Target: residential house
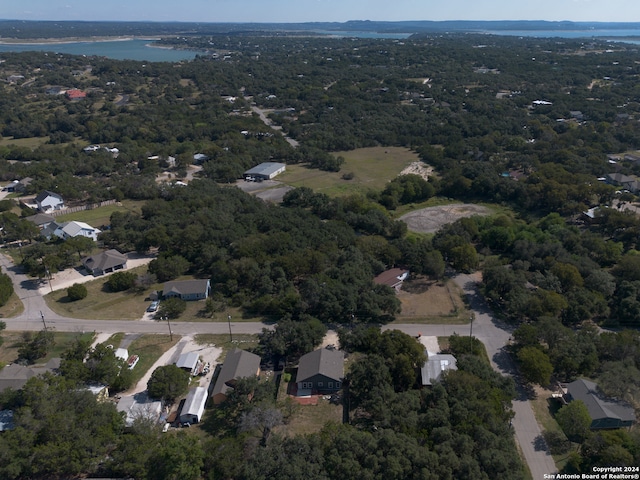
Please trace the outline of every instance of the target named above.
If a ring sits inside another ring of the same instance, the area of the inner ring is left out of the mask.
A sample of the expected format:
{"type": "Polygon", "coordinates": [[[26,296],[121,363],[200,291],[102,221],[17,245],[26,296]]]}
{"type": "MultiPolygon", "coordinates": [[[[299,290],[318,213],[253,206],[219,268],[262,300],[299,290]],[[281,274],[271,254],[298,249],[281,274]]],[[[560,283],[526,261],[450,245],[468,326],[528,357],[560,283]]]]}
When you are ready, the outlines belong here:
{"type": "Polygon", "coordinates": [[[245,180],[259,179],[260,180],[268,180],[273,178],[279,174],[285,171],[286,165],[282,163],[272,162],[266,162],[258,165],[244,172],[243,177],[244,175],[245,180]]]}
{"type": "Polygon", "coordinates": [[[179,419],[181,424],[191,424],[200,422],[203,414],[208,396],[207,389],[203,387],[194,387],[189,392],[182,407],[179,419]]]}
{"type": "Polygon", "coordinates": [[[236,348],[228,353],[221,368],[211,394],[214,404],[218,405],[226,400],[228,391],[232,389],[239,378],[258,377],[260,370],[260,357],[252,353],[236,348]]]}
{"type": "Polygon", "coordinates": [[[72,237],[83,236],[92,239],[93,241],[97,241],[97,236],[101,231],[83,222],[73,221],[59,224],[54,233],[57,236],[65,240],[72,237]]]}
{"type": "Polygon", "coordinates": [[[197,370],[199,361],[199,354],[196,352],[188,352],[180,355],[177,362],[176,361],[176,366],[183,369],[187,371],[193,376],[197,370]]]}
{"type": "Polygon", "coordinates": [[[121,397],[117,405],[117,411],[125,413],[125,425],[130,428],[136,419],[141,419],[148,420],[159,423],[162,410],[162,403],[159,401],[155,401],[149,398],[146,392],[142,392],[131,396],[125,396],[121,397]]]}
{"type": "Polygon", "coordinates": [[[81,90],[77,89],[68,89],[65,94],[67,99],[72,100],[78,100],[82,99],[86,97],[87,93],[81,90]]]}
{"type": "Polygon", "coordinates": [[[342,351],[323,348],[311,352],[301,357],[299,363],[296,380],[298,389],[298,395],[303,394],[311,394],[315,393],[324,394],[336,392],[341,388],[341,384],[344,376],[344,356],[342,351]]]}
{"type": "Polygon", "coordinates": [[[54,372],[60,367],[60,358],[53,358],[45,365],[34,366],[28,367],[17,364],[11,364],[6,366],[0,370],[0,393],[7,389],[19,390],[25,385],[30,378],[48,372],[54,372]]]}
{"type": "Polygon", "coordinates": [[[47,212],[64,209],[65,207],[63,198],[57,193],[45,190],[41,192],[37,195],[35,199],[37,207],[40,212],[47,212]]]}
{"type": "Polygon", "coordinates": [[[24,179],[20,180],[14,180],[10,183],[2,188],[2,191],[6,191],[9,193],[23,193],[26,189],[27,186],[31,183],[33,179],[29,177],[25,177],[24,179]]]}
{"type": "Polygon", "coordinates": [[[428,357],[421,369],[421,384],[424,386],[430,386],[437,382],[439,382],[444,372],[451,370],[457,370],[457,362],[455,356],[448,354],[431,354],[427,353],[428,357]]]}
{"type": "Polygon", "coordinates": [[[199,300],[208,298],[210,291],[210,279],[204,280],[191,280],[166,282],[163,287],[163,298],[169,298],[176,297],[185,300],[199,300]]]}
{"type": "Polygon", "coordinates": [[[374,283],[381,285],[386,285],[399,291],[401,288],[404,281],[408,278],[409,274],[409,270],[398,268],[393,268],[383,272],[374,278],[374,283]]]}
{"type": "Polygon", "coordinates": [[[595,383],[582,378],[568,384],[564,390],[563,401],[567,403],[576,400],[581,400],[586,406],[591,418],[591,424],[590,428],[593,430],[606,429],[613,429],[625,427],[630,427],[635,421],[635,413],[633,407],[626,403],[612,398],[605,397],[595,383]]]}
{"type": "Polygon", "coordinates": [[[32,215],[25,218],[25,220],[29,221],[33,223],[41,230],[43,230],[50,225],[55,222],[55,217],[47,214],[41,213],[37,213],[39,214],[32,215]]]}
{"type": "Polygon", "coordinates": [[[90,273],[95,276],[103,275],[118,270],[125,269],[127,262],[127,256],[114,249],[112,249],[84,258],[82,261],[84,268],[90,273]]]}
{"type": "Polygon", "coordinates": [[[614,173],[606,174],[605,181],[609,184],[622,187],[628,190],[632,193],[637,193],[640,189],[640,184],[637,178],[631,177],[618,172],[614,173]]]}

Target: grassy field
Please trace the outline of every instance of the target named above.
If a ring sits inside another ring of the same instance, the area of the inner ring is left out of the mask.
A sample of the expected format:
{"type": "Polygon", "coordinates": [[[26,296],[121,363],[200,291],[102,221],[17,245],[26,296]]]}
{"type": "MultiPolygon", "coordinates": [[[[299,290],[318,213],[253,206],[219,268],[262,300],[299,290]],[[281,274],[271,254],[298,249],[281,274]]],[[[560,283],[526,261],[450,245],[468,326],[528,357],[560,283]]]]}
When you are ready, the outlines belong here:
{"type": "Polygon", "coordinates": [[[23,147],[31,149],[34,149],[49,142],[49,137],[47,136],[45,137],[35,137],[15,139],[12,137],[7,137],[0,139],[0,146],[14,146],[23,147]]]}
{"type": "Polygon", "coordinates": [[[135,354],[139,356],[139,360],[133,370],[134,385],[138,382],[161,356],[178,342],[181,337],[177,335],[171,340],[169,335],[143,335],[132,342],[128,349],[131,354],[135,354]]]}
{"type": "Polygon", "coordinates": [[[222,352],[219,360],[221,361],[225,358],[227,353],[234,348],[239,348],[245,350],[249,350],[255,348],[258,344],[258,336],[250,334],[233,334],[233,342],[230,341],[230,336],[226,334],[222,335],[216,334],[196,334],[194,340],[200,345],[214,345],[222,349],[222,352]]]}
{"type": "Polygon", "coordinates": [[[334,155],[344,157],[345,161],[340,172],[326,172],[315,169],[311,169],[303,165],[295,165],[287,166],[287,170],[276,179],[294,187],[306,186],[314,190],[332,196],[339,196],[357,193],[364,193],[370,190],[382,190],[387,182],[399,175],[401,171],[411,163],[419,160],[418,156],[408,149],[396,147],[371,147],[345,152],[335,152],[334,155]],[[354,177],[350,180],[343,180],[342,175],[352,173],[354,177]]]}
{"type": "Polygon", "coordinates": [[[402,307],[402,311],[397,317],[394,323],[448,324],[465,324],[469,322],[469,313],[462,299],[462,293],[459,287],[451,280],[444,283],[431,281],[423,277],[417,277],[404,282],[403,288],[398,294],[402,307]]]}
{"type": "Polygon", "coordinates": [[[142,205],[146,202],[126,200],[118,204],[109,205],[90,210],[86,210],[57,216],[55,221],[65,222],[74,220],[84,222],[96,227],[110,224],[110,217],[115,212],[131,212],[140,213],[142,205]]]}
{"type": "Polygon", "coordinates": [[[24,306],[21,301],[14,292],[9,299],[6,304],[0,307],[0,318],[10,318],[16,316],[20,314],[24,311],[24,306]]]}
{"type": "MultiPolygon", "coordinates": [[[[54,346],[44,359],[38,359],[38,364],[44,364],[52,358],[59,357],[65,352],[78,337],[85,339],[93,339],[94,333],[59,332],[54,332],[54,346]]],[[[23,341],[23,337],[21,332],[2,332],[3,343],[0,347],[0,365],[8,364],[16,360],[18,356],[18,351],[23,341]]]]}

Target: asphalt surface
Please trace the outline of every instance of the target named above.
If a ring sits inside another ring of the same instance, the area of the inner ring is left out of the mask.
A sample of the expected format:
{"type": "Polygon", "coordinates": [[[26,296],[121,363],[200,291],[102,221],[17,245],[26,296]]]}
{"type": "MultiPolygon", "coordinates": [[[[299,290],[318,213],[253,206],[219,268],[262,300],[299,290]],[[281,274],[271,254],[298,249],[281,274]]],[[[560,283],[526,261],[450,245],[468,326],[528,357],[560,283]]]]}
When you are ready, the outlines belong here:
{"type": "MultiPolygon", "coordinates": [[[[541,430],[535,419],[525,388],[518,381],[517,369],[505,349],[509,342],[511,335],[509,327],[500,323],[495,319],[478,290],[476,281],[470,275],[460,274],[453,278],[467,295],[474,320],[468,325],[393,324],[384,326],[382,330],[397,329],[413,336],[448,336],[456,333],[463,336],[471,334],[483,342],[494,369],[504,375],[514,376],[518,388],[518,396],[513,402],[512,408],[515,413],[512,424],[516,438],[534,480],[543,479],[545,475],[556,473],[556,468],[552,458],[541,438],[541,430]]],[[[14,282],[14,290],[24,305],[24,312],[16,317],[3,319],[9,331],[39,331],[44,325],[57,331],[113,333],[122,332],[133,334],[168,333],[169,327],[166,322],[147,320],[136,321],[75,319],[63,317],[50,310],[38,290],[40,282],[30,279],[14,266],[7,256],[0,254],[0,263],[3,272],[8,273],[14,282]]],[[[170,324],[172,334],[184,336],[199,334],[229,334],[229,324],[224,322],[176,322],[170,324]]],[[[232,322],[231,331],[237,334],[254,334],[273,327],[259,322],[232,322]]]]}

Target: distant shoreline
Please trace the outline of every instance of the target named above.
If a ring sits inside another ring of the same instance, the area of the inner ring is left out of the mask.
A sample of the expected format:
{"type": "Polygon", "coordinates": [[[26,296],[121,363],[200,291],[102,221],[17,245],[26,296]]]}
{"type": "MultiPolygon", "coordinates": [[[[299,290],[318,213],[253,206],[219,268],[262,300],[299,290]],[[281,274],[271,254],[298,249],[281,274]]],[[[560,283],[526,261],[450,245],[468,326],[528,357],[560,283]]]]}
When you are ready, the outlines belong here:
{"type": "Polygon", "coordinates": [[[157,36],[143,36],[139,37],[135,36],[124,36],[104,37],[76,37],[54,38],[23,39],[7,38],[0,37],[0,45],[56,45],[78,43],[95,43],[121,41],[144,40],[152,41],[159,40],[163,37],[157,36]]]}

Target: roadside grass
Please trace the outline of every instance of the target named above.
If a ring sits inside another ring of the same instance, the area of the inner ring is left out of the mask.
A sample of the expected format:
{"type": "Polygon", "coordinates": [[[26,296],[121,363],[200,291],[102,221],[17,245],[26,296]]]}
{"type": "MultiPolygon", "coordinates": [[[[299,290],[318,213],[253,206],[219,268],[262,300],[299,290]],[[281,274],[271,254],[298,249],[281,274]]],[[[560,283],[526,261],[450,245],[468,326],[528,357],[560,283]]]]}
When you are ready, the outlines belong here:
{"type": "Polygon", "coordinates": [[[436,282],[423,277],[410,278],[398,294],[403,309],[392,324],[410,323],[415,324],[469,324],[470,314],[462,298],[463,293],[457,285],[451,279],[444,282],[436,282]]]}
{"type": "MultiPolygon", "coordinates": [[[[557,400],[552,398],[549,390],[535,387],[536,394],[535,398],[529,399],[537,422],[541,426],[543,431],[564,433],[554,417],[561,406],[557,400]]],[[[572,443],[568,453],[561,455],[552,455],[558,471],[562,470],[568,461],[570,455],[577,450],[577,444],[572,443]]]]}
{"type": "MultiPolygon", "coordinates": [[[[142,317],[147,307],[148,299],[148,293],[154,289],[152,287],[144,293],[118,292],[107,292],[105,285],[107,278],[102,278],[84,283],[88,293],[86,298],[72,302],[67,297],[66,289],[58,290],[48,294],[44,297],[49,307],[60,315],[70,317],[96,320],[123,319],[138,319],[142,317]]],[[[147,272],[147,265],[128,270],[128,271],[139,275],[147,272]]],[[[154,288],[158,288],[157,284],[154,288]]]]}
{"type": "MultiPolygon", "coordinates": [[[[91,340],[95,337],[93,332],[80,333],[78,332],[54,332],[54,345],[45,357],[37,361],[37,364],[46,364],[52,358],[60,357],[73,343],[78,338],[91,340]]],[[[3,343],[0,347],[0,365],[4,365],[15,361],[18,357],[18,351],[23,341],[23,332],[9,332],[3,331],[0,335],[3,339],[3,343]]],[[[34,334],[37,332],[30,332],[34,334]]]]}
{"type": "Polygon", "coordinates": [[[277,178],[282,182],[296,187],[306,186],[317,192],[326,194],[330,196],[342,196],[357,193],[365,193],[370,190],[382,190],[387,183],[394,178],[411,163],[419,160],[417,154],[406,148],[394,147],[372,147],[343,152],[334,152],[333,156],[342,156],[345,160],[339,172],[326,172],[309,168],[305,165],[288,165],[286,171],[277,178]],[[353,174],[353,178],[347,181],[341,177],[346,174],[353,174]]]}
{"type": "Polygon", "coordinates": [[[24,305],[16,294],[15,291],[10,297],[6,303],[0,308],[0,318],[9,318],[14,317],[20,314],[24,311],[24,305]]]}
{"type": "Polygon", "coordinates": [[[107,345],[111,345],[115,348],[118,348],[125,336],[124,332],[120,332],[112,335],[104,342],[107,345]]]}
{"type": "Polygon", "coordinates": [[[129,354],[134,354],[139,356],[139,361],[132,370],[134,381],[133,385],[137,384],[138,382],[162,355],[180,341],[180,335],[175,335],[172,341],[169,335],[151,334],[153,335],[144,335],[134,340],[128,348],[129,354]]]}
{"type": "Polygon", "coordinates": [[[222,349],[222,353],[217,361],[223,361],[229,351],[235,348],[238,348],[244,350],[251,350],[257,347],[259,342],[257,334],[234,334],[232,342],[228,334],[196,334],[194,337],[195,342],[200,345],[214,345],[222,349]]]}
{"type": "Polygon", "coordinates": [[[114,212],[131,212],[140,213],[141,209],[146,202],[126,200],[118,204],[108,205],[89,210],[84,210],[77,212],[60,215],[56,217],[56,221],[64,222],[67,221],[79,221],[87,223],[95,227],[99,227],[103,225],[109,225],[111,216],[114,212]]]}

